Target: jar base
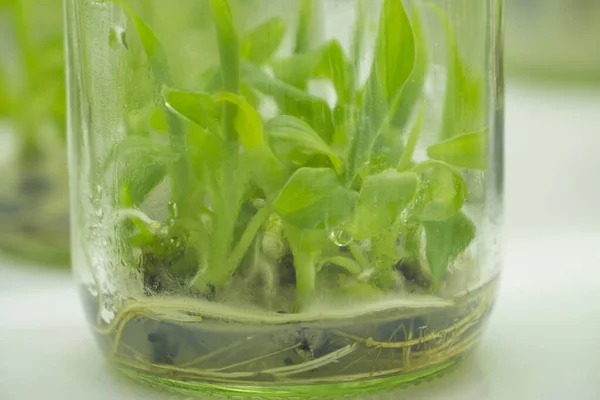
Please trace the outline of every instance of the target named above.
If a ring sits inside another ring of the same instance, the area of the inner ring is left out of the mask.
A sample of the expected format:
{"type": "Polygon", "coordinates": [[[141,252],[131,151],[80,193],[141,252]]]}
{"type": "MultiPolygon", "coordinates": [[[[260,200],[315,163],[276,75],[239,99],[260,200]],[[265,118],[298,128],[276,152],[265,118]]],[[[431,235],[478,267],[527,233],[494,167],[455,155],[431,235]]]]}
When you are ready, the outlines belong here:
{"type": "Polygon", "coordinates": [[[206,395],[236,399],[250,398],[254,400],[270,400],[320,398],[333,398],[357,395],[390,390],[415,385],[425,379],[435,377],[445,372],[464,359],[466,355],[462,355],[444,363],[417,371],[389,376],[382,378],[368,379],[357,381],[332,384],[323,384],[288,386],[246,385],[202,382],[173,379],[152,375],[124,366],[119,366],[118,370],[126,377],[144,385],[186,396],[195,396],[206,395]]]}
{"type": "MultiPolygon", "coordinates": [[[[122,307],[121,311],[109,325],[94,326],[98,342],[112,362],[127,375],[147,385],[175,391],[188,395],[206,393],[230,396],[262,398],[292,398],[329,397],[378,391],[408,384],[446,369],[468,354],[478,342],[495,298],[496,282],[492,281],[479,289],[451,300],[447,305],[437,308],[431,306],[407,309],[385,309],[377,313],[372,311],[342,318],[313,318],[307,322],[308,315],[270,315],[262,317],[277,318],[280,322],[243,321],[238,312],[236,321],[221,308],[218,316],[209,302],[171,299],[154,299],[131,301],[122,307]],[[295,323],[286,320],[294,317],[295,323]]],[[[89,306],[88,315],[92,324],[99,312],[97,298],[91,297],[85,303],[89,306]]],[[[249,315],[245,318],[257,319],[258,315],[249,315]]]]}

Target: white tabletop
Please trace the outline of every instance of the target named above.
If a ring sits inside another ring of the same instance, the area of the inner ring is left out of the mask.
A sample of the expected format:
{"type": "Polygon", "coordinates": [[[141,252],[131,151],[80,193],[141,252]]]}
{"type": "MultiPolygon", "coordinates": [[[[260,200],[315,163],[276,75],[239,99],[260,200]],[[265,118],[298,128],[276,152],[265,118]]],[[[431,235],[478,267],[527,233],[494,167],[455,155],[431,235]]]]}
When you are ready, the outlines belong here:
{"type": "MultiPolygon", "coordinates": [[[[494,314],[479,347],[468,360],[442,376],[408,389],[365,397],[373,399],[426,400],[600,400],[600,169],[600,92],[511,87],[508,96],[507,145],[507,246],[503,283],[494,314]]],[[[175,395],[150,391],[122,379],[108,369],[84,323],[80,305],[68,275],[24,267],[7,260],[0,260],[0,399],[134,400],[175,399],[175,395]]]]}

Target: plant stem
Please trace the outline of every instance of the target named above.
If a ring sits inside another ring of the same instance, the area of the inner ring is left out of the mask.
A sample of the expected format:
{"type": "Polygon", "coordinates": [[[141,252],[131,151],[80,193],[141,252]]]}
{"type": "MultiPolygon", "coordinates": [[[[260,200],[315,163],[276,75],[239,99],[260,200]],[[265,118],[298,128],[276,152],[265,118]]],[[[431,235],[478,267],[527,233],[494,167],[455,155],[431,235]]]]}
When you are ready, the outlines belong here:
{"type": "Polygon", "coordinates": [[[358,246],[355,242],[351,242],[348,246],[352,254],[360,266],[363,271],[367,269],[369,265],[369,261],[367,257],[362,250],[359,245],[358,246]]]}
{"type": "MultiPolygon", "coordinates": [[[[191,284],[203,290],[208,283],[217,287],[224,285],[233,274],[251,245],[256,235],[271,214],[273,209],[273,201],[271,200],[254,216],[247,226],[239,241],[229,257],[222,265],[212,265],[204,274],[200,273],[192,280],[191,284]]],[[[213,257],[213,264],[215,259],[213,257]]]]}
{"type": "Polygon", "coordinates": [[[309,304],[315,292],[315,285],[316,275],[315,264],[311,253],[299,251],[294,253],[294,265],[296,273],[296,306],[298,310],[301,310],[309,304]]]}
{"type": "Polygon", "coordinates": [[[226,267],[227,270],[231,270],[231,274],[235,270],[243,258],[259,230],[267,220],[273,211],[273,200],[271,200],[255,215],[247,226],[238,243],[232,252],[227,262],[226,267]]]}
{"type": "Polygon", "coordinates": [[[170,135],[169,139],[171,148],[177,154],[181,157],[174,163],[174,171],[172,175],[172,181],[174,196],[174,201],[183,213],[190,207],[188,199],[191,179],[191,164],[187,155],[187,147],[182,124],[180,120],[165,107],[163,107],[169,129],[170,135]]]}

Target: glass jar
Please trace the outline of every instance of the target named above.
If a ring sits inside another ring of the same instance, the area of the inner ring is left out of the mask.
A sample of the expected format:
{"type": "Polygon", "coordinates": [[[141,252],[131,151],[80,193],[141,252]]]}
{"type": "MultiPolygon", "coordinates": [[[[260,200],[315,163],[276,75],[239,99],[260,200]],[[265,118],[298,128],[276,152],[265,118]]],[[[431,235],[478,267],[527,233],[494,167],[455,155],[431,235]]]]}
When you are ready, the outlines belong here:
{"type": "Polygon", "coordinates": [[[205,392],[258,397],[323,396],[362,392],[401,384],[441,371],[463,357],[477,342],[494,301],[499,271],[499,232],[502,198],[502,77],[500,40],[502,3],[494,1],[237,0],[71,0],[67,2],[70,115],[70,165],[73,230],[73,265],[90,323],[104,354],[126,374],[146,383],[185,392],[205,392]]]}
{"type": "Polygon", "coordinates": [[[600,82],[600,3],[596,0],[512,0],[507,2],[507,65],[510,73],[523,78],[535,80],[543,79],[570,82],[578,81],[585,82],[600,82]]]}
{"type": "Polygon", "coordinates": [[[3,179],[0,188],[0,249],[38,261],[67,265],[69,258],[69,223],[66,154],[66,104],[64,83],[63,27],[61,0],[15,0],[0,2],[0,171],[3,179]]]}

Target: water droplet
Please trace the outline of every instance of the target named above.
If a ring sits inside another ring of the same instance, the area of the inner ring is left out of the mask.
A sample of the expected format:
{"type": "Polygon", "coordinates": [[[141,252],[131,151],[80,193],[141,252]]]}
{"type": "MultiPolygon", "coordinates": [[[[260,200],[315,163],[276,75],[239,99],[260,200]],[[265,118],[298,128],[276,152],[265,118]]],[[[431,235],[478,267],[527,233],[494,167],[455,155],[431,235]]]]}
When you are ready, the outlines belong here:
{"type": "Polygon", "coordinates": [[[341,247],[348,246],[354,239],[351,235],[341,229],[334,229],[330,234],[330,238],[337,246],[341,247]]]}

